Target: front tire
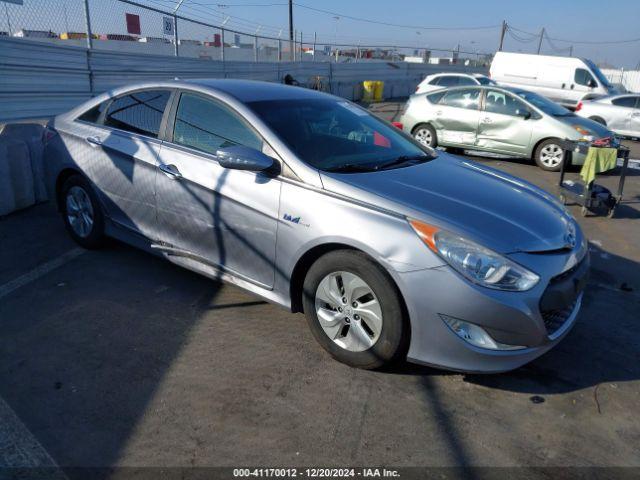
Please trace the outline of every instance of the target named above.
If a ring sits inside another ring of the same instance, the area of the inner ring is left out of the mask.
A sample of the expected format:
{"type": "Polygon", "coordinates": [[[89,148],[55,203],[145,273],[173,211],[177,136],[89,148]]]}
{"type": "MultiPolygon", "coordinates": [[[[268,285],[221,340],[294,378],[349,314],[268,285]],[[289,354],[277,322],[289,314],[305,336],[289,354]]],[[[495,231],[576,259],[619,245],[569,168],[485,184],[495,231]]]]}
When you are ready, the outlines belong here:
{"type": "Polygon", "coordinates": [[[437,136],[435,130],[431,125],[427,124],[420,124],[412,130],[412,134],[415,140],[424,145],[431,148],[436,148],[438,144],[437,136]]]}
{"type": "Polygon", "coordinates": [[[556,172],[560,171],[566,156],[565,151],[560,147],[558,139],[547,139],[539,144],[534,153],[534,159],[536,163],[542,170],[556,172]]]}
{"type": "Polygon", "coordinates": [[[86,179],[80,175],[73,175],[65,181],[60,193],[61,205],[61,211],[66,229],[75,242],[87,249],[94,249],[102,246],[104,239],[104,217],[94,190],[86,179]]]}
{"type": "Polygon", "coordinates": [[[363,253],[349,250],[341,250],[331,252],[319,258],[308,271],[303,285],[303,301],[304,311],[312,333],[321,346],[337,360],[350,366],[367,369],[379,368],[392,362],[404,354],[409,331],[398,289],[388,275],[382,268],[363,253]]]}

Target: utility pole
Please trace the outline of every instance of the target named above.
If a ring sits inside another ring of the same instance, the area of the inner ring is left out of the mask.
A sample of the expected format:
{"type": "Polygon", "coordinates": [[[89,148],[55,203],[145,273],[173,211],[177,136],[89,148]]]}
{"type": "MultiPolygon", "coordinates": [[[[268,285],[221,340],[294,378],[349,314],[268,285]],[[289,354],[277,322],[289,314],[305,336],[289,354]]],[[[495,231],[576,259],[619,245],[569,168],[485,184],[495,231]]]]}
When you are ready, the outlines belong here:
{"type": "Polygon", "coordinates": [[[507,24],[506,20],[503,20],[502,24],[501,31],[499,46],[498,51],[502,51],[503,49],[504,39],[507,29],[507,24]]]}
{"type": "Polygon", "coordinates": [[[543,40],[545,33],[545,28],[543,27],[540,34],[540,37],[537,50],[537,54],[540,54],[543,40]]]}
{"type": "Polygon", "coordinates": [[[293,0],[289,0],[288,4],[289,10],[289,28],[290,50],[290,56],[292,61],[294,61],[294,41],[293,18],[293,0]]]}

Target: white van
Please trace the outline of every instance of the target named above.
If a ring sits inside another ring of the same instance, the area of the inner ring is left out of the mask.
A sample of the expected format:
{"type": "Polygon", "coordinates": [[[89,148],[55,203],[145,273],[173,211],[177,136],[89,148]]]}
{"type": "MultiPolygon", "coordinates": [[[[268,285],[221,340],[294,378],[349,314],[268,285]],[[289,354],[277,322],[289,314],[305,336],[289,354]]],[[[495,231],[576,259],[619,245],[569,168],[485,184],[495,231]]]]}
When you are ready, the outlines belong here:
{"type": "Polygon", "coordinates": [[[611,85],[596,65],[589,60],[579,58],[503,52],[496,52],[490,68],[490,77],[500,85],[518,87],[538,93],[552,100],[569,107],[575,107],[580,101],[604,95],[610,95],[620,93],[615,87],[611,85]]]}

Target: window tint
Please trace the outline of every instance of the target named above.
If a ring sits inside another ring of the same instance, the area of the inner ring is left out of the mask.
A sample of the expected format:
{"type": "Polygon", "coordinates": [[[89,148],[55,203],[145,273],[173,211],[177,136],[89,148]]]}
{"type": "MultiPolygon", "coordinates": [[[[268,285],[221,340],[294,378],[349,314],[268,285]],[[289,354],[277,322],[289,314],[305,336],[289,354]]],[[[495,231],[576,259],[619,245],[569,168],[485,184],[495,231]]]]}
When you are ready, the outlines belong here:
{"type": "Polygon", "coordinates": [[[459,85],[459,77],[455,76],[451,76],[450,75],[446,76],[443,76],[439,78],[438,85],[444,87],[451,87],[459,85]]]}
{"type": "Polygon", "coordinates": [[[448,91],[444,96],[439,103],[446,106],[469,109],[473,110],[478,109],[480,89],[460,89],[458,90],[448,91]]]}
{"type": "Polygon", "coordinates": [[[458,85],[461,86],[468,86],[477,85],[478,83],[471,78],[467,77],[460,77],[458,79],[459,81],[458,85]]]}
{"type": "Polygon", "coordinates": [[[445,95],[446,91],[437,91],[439,92],[427,95],[427,99],[432,103],[435,104],[439,103],[443,96],[445,95]]]}
{"type": "Polygon", "coordinates": [[[143,91],[137,92],[115,99],[111,104],[106,115],[104,124],[111,127],[156,138],[158,137],[162,117],[170,95],[169,91],[143,91]]]}
{"type": "Polygon", "coordinates": [[[593,77],[589,71],[585,69],[576,68],[574,79],[577,84],[585,86],[589,86],[590,81],[595,81],[593,77]]]}
{"type": "Polygon", "coordinates": [[[109,102],[105,101],[95,106],[78,117],[78,120],[91,123],[97,123],[100,116],[105,109],[109,102]]]}
{"type": "Polygon", "coordinates": [[[513,97],[502,92],[493,90],[488,90],[486,94],[484,110],[488,112],[514,116],[521,116],[528,110],[525,104],[513,97]]]}
{"type": "Polygon", "coordinates": [[[194,148],[214,155],[218,149],[235,145],[242,145],[262,151],[262,142],[258,135],[234,113],[217,102],[192,94],[182,93],[177,112],[173,137],[175,143],[194,148]]]}
{"type": "Polygon", "coordinates": [[[636,97],[622,97],[620,98],[614,99],[612,100],[612,104],[619,106],[625,107],[634,108],[636,104],[636,97]]]}

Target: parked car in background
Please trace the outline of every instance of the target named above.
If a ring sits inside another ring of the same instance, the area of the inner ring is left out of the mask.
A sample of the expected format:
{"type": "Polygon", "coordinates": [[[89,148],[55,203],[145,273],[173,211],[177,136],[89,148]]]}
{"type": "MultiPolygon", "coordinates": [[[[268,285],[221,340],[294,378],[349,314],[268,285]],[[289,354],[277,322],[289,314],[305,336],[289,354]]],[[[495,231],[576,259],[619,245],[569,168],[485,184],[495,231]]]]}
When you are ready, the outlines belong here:
{"type": "Polygon", "coordinates": [[[104,235],[116,237],[214,279],[228,281],[295,312],[304,312],[314,337],[335,358],[354,367],[375,368],[399,358],[462,371],[493,372],[514,369],[553,348],[575,324],[589,268],[588,244],[578,224],[558,201],[539,188],[507,174],[427,148],[355,104],[321,92],[265,82],[234,80],[151,82],[115,89],[55,118],[47,127],[45,153],[51,190],[71,238],[86,248],[98,248],[104,235]]]}
{"type": "Polygon", "coordinates": [[[427,76],[418,86],[415,93],[423,93],[440,89],[461,86],[486,85],[495,85],[496,83],[486,76],[481,74],[449,73],[440,73],[427,76]]]}
{"type": "Polygon", "coordinates": [[[589,60],[579,58],[504,52],[496,52],[490,67],[490,77],[500,85],[525,89],[537,93],[565,106],[572,108],[576,106],[580,101],[597,96],[621,93],[607,79],[597,66],[589,60]]]}
{"type": "Polygon", "coordinates": [[[640,94],[622,94],[624,95],[609,96],[580,102],[576,108],[576,112],[579,116],[591,119],[604,125],[617,134],[630,137],[640,137],[640,94]]]}
{"type": "MultiPolygon", "coordinates": [[[[400,121],[403,129],[421,143],[431,147],[441,146],[462,149],[477,150],[533,159],[540,168],[551,171],[559,171],[565,156],[557,140],[563,139],[592,141],[596,139],[614,135],[606,127],[594,121],[579,117],[563,107],[535,93],[515,88],[491,87],[480,86],[476,87],[461,87],[410,96],[400,121]]],[[[584,155],[574,154],[572,160],[574,164],[584,164],[584,155]]]]}

